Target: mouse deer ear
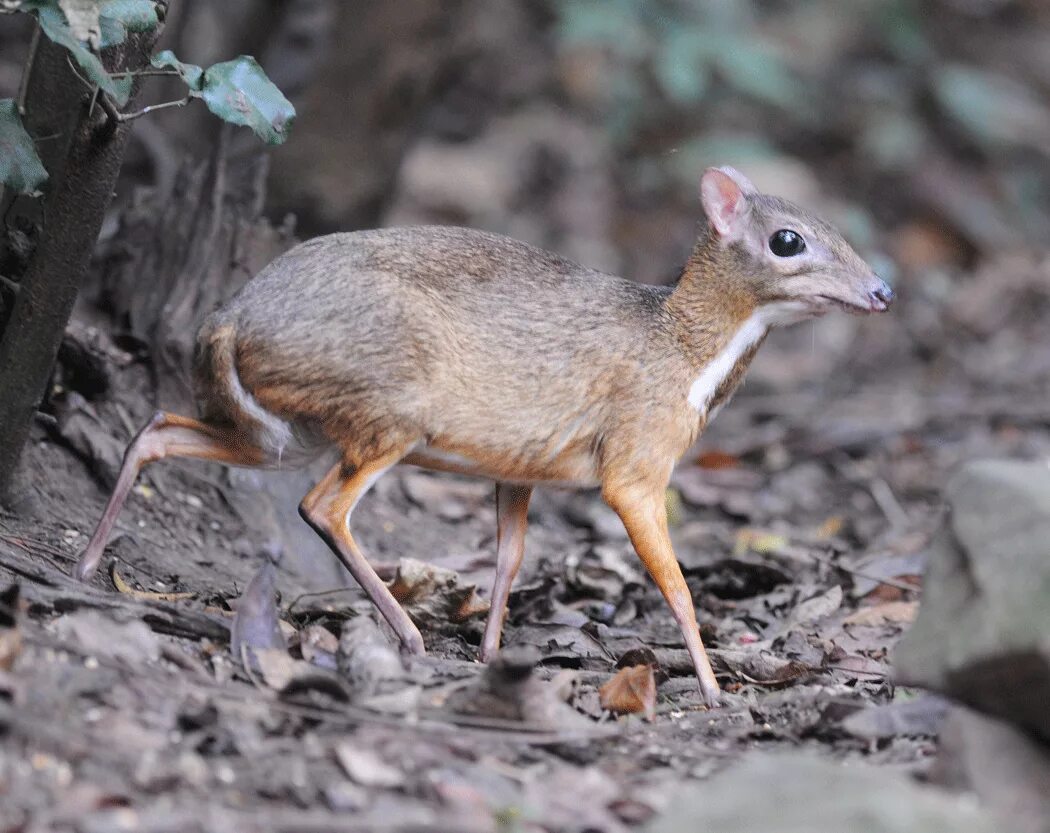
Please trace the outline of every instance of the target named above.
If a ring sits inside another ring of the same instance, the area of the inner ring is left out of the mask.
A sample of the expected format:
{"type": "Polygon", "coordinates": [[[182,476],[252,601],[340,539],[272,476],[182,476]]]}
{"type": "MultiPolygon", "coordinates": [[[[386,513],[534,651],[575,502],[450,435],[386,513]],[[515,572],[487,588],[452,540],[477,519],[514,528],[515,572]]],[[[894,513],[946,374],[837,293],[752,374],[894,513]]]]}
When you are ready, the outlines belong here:
{"type": "Polygon", "coordinates": [[[742,174],[731,168],[707,168],[701,178],[701,199],[704,210],[710,224],[720,237],[729,242],[740,239],[743,235],[749,213],[747,194],[755,192],[754,186],[742,174]]]}
{"type": "Polygon", "coordinates": [[[717,169],[734,180],[745,195],[750,195],[758,193],[757,189],[751,181],[743,174],[738,170],[730,166],[722,166],[717,169]]]}

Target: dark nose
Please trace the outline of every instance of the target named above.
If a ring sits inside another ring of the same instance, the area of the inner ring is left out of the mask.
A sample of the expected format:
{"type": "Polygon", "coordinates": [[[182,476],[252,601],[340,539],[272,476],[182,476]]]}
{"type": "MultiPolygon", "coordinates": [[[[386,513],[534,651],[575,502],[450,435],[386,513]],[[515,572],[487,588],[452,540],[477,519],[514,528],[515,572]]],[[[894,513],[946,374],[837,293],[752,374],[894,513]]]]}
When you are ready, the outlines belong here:
{"type": "Polygon", "coordinates": [[[885,281],[879,279],[877,287],[869,292],[873,310],[876,311],[883,311],[887,309],[894,299],[894,292],[885,281]]]}

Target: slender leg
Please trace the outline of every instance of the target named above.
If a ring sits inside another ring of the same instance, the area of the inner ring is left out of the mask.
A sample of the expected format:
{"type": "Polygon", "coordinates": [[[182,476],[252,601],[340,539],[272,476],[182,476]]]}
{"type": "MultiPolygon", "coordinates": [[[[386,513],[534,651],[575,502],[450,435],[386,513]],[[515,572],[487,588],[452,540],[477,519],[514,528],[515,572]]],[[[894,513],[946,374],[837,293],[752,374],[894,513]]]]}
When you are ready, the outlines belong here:
{"type": "Polygon", "coordinates": [[[607,488],[604,494],[608,503],[618,514],[623,522],[636,551],[666,599],[682,631],[687,649],[693,662],[705,704],[714,708],[718,703],[720,690],[701,639],[691,595],[673,551],[668,532],[663,488],[621,490],[607,488]]]}
{"type": "Polygon", "coordinates": [[[133,440],[126,451],[118,479],[101,518],[74,571],[75,577],[83,581],[89,580],[95,573],[115,522],[141,468],[144,464],[170,457],[189,457],[207,459],[234,465],[257,466],[268,463],[267,453],[230,430],[215,427],[194,419],[164,412],[157,412],[133,440]]]}
{"type": "Polygon", "coordinates": [[[344,564],[369,597],[400,639],[405,649],[411,654],[425,654],[423,640],[419,630],[366,559],[350,532],[349,523],[351,514],[358,501],[384,472],[399,461],[406,450],[401,448],[395,452],[356,467],[343,462],[338,463],[304,499],[300,507],[300,514],[323,539],[344,564]]]}
{"type": "Polygon", "coordinates": [[[496,483],[497,520],[497,547],[496,570],[491,599],[491,604],[479,655],[482,662],[489,662],[499,649],[503,623],[506,615],[510,589],[523,561],[528,506],[532,490],[531,486],[496,483]]]}

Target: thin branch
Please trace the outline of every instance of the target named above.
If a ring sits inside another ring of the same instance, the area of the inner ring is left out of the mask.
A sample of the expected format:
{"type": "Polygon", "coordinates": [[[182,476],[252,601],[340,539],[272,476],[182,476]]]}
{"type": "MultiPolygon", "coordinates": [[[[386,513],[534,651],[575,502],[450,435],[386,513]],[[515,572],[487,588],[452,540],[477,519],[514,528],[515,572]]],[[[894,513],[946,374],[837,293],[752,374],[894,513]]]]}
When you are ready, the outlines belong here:
{"type": "Polygon", "coordinates": [[[3,286],[8,289],[13,293],[17,293],[20,288],[19,284],[11,279],[1,274],[0,275],[0,286],[3,286]]]}
{"type": "Polygon", "coordinates": [[[358,587],[344,587],[327,590],[303,593],[295,597],[286,607],[286,615],[291,615],[294,608],[302,601],[306,599],[322,597],[350,592],[360,592],[358,587]]]}
{"type": "MultiPolygon", "coordinates": [[[[183,99],[147,106],[138,111],[130,113],[120,112],[109,96],[96,85],[82,76],[73,63],[67,55],[67,63],[72,71],[81,82],[95,93],[98,102],[112,124],[116,124],[130,121],[148,114],[154,111],[172,107],[183,107],[192,100],[192,94],[188,94],[183,99]]],[[[113,73],[113,75],[125,75],[137,73],[113,73]]]]}
{"type": "Polygon", "coordinates": [[[108,132],[112,132],[120,121],[120,114],[115,105],[103,91],[100,87],[82,76],[67,54],[66,59],[68,66],[73,73],[92,93],[92,98],[88,113],[90,117],[93,113],[96,102],[101,106],[107,117],[108,132]]]}
{"type": "Polygon", "coordinates": [[[66,61],[68,66],[73,73],[90,91],[94,92],[98,89],[96,84],[95,84],[83,76],[79,71],[68,54],[66,56],[66,61]]]}
{"type": "Polygon", "coordinates": [[[122,120],[123,114],[119,112],[114,102],[103,92],[99,90],[97,93],[97,100],[106,115],[108,124],[107,130],[112,131],[122,120]]]}
{"type": "Polygon", "coordinates": [[[41,28],[38,20],[34,27],[33,35],[31,40],[27,57],[20,82],[17,99],[17,109],[20,116],[24,117],[26,113],[25,105],[28,88],[29,80],[35,60],[41,35],[41,28]]]}
{"type": "Polygon", "coordinates": [[[181,76],[177,70],[169,69],[145,69],[143,70],[127,71],[115,72],[109,73],[111,77],[123,77],[132,76],[136,77],[151,76],[181,76]]]}
{"type": "MultiPolygon", "coordinates": [[[[146,115],[154,111],[174,107],[181,107],[187,105],[192,99],[192,95],[188,95],[182,99],[147,106],[140,110],[132,113],[116,113],[116,120],[120,122],[127,122],[146,115]]],[[[103,100],[108,97],[102,96],[103,100]]]]}

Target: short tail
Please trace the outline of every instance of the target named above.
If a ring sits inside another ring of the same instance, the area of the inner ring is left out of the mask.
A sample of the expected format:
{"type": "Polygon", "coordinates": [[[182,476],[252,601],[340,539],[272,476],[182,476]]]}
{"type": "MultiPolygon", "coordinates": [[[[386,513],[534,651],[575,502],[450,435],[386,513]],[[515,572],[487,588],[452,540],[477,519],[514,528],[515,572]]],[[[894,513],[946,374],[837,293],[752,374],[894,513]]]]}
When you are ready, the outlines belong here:
{"type": "Polygon", "coordinates": [[[203,418],[218,423],[227,424],[250,435],[260,447],[273,452],[279,457],[292,438],[292,431],[288,423],[264,408],[243,386],[236,365],[236,326],[229,322],[208,322],[202,328],[198,337],[194,366],[195,385],[203,418]]]}

